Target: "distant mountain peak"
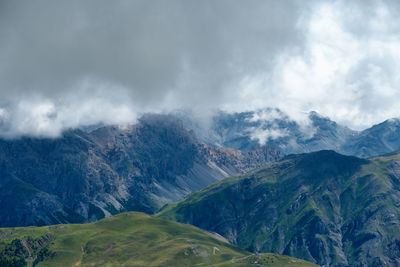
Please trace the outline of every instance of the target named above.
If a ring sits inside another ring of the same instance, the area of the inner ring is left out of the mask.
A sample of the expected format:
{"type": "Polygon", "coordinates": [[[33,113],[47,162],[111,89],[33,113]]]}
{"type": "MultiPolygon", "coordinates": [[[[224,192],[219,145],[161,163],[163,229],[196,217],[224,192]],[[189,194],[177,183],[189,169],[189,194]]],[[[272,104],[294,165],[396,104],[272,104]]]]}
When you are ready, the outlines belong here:
{"type": "Polygon", "coordinates": [[[400,118],[391,118],[387,120],[382,123],[385,123],[393,125],[400,125],[400,118]]]}

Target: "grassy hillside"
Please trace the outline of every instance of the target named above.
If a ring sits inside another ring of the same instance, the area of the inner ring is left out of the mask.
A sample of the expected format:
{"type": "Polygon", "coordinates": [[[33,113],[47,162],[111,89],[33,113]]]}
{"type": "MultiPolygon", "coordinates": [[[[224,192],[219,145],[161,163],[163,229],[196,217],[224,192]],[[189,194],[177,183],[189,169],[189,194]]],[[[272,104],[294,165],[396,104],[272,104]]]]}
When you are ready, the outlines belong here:
{"type": "Polygon", "coordinates": [[[8,228],[0,228],[0,266],[91,266],[255,266],[306,267],[315,265],[293,258],[271,254],[254,255],[231,246],[224,239],[194,227],[164,220],[140,213],[125,213],[90,224],[75,224],[40,227],[8,228]]]}

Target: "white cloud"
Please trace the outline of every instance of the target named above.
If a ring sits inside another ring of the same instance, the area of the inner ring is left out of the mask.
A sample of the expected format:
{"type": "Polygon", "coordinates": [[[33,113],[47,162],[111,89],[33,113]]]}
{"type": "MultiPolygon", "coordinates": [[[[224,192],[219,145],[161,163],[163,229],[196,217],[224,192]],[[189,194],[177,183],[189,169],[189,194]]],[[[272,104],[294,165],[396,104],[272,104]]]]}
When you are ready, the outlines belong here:
{"type": "Polygon", "coordinates": [[[266,142],[270,140],[275,140],[282,137],[288,136],[288,131],[279,127],[277,123],[283,120],[290,120],[287,116],[278,109],[262,109],[260,110],[256,110],[252,116],[252,117],[247,120],[250,122],[256,123],[257,125],[256,127],[252,127],[248,129],[248,134],[252,140],[257,140],[260,145],[265,145],[266,142]]]}
{"type": "Polygon", "coordinates": [[[263,109],[261,110],[257,110],[249,120],[251,122],[268,122],[281,119],[285,119],[285,114],[283,114],[280,110],[274,109],[263,109]]]}
{"type": "Polygon", "coordinates": [[[53,137],[57,137],[65,130],[86,125],[95,125],[100,123],[124,126],[125,125],[134,123],[139,113],[135,111],[134,107],[123,88],[113,87],[112,91],[103,91],[111,88],[101,88],[104,86],[86,80],[78,85],[79,90],[73,90],[70,94],[66,94],[59,102],[48,98],[33,96],[29,98],[16,99],[12,102],[8,102],[7,107],[0,109],[0,136],[7,138],[22,136],[53,137]],[[89,89],[91,97],[86,97],[89,89]]]}
{"type": "Polygon", "coordinates": [[[350,127],[356,129],[362,129],[391,117],[400,117],[400,111],[398,101],[400,94],[400,35],[391,28],[399,19],[388,11],[391,7],[382,2],[376,5],[374,14],[362,14],[362,4],[357,5],[342,1],[332,1],[315,5],[310,20],[303,21],[305,29],[306,45],[304,50],[294,50],[289,53],[280,54],[277,59],[275,67],[273,71],[246,77],[242,81],[243,88],[242,93],[243,102],[248,103],[252,107],[273,106],[281,109],[303,125],[308,125],[306,113],[314,110],[350,127]],[[357,23],[365,27],[356,30],[352,28],[357,23]],[[345,12],[351,5],[351,12],[345,12]]]}
{"type": "Polygon", "coordinates": [[[275,128],[261,129],[263,128],[253,128],[255,129],[250,129],[250,137],[252,140],[256,140],[258,141],[260,145],[264,145],[267,141],[276,139],[287,136],[288,135],[287,131],[281,129],[275,128]]]}

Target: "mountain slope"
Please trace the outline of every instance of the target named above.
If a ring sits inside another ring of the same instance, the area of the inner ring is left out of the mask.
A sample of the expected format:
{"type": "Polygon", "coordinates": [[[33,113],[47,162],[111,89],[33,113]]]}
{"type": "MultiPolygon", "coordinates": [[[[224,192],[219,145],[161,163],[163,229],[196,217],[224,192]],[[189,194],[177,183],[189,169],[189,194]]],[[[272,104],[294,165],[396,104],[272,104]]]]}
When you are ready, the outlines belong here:
{"type": "Polygon", "coordinates": [[[271,254],[265,254],[253,255],[233,247],[216,236],[191,226],[165,221],[139,213],[125,213],[117,216],[108,218],[92,224],[74,225],[61,225],[45,227],[13,228],[0,228],[0,266],[25,266],[26,263],[43,266],[251,266],[310,267],[315,265],[297,259],[271,254]]]}
{"type": "Polygon", "coordinates": [[[201,142],[174,117],[166,115],[146,115],[135,125],[125,128],[111,127],[102,127],[88,133],[78,130],[66,131],[62,137],[54,139],[44,138],[23,138],[15,140],[0,140],[0,206],[4,207],[0,215],[0,226],[19,226],[92,221],[123,211],[131,210],[152,213],[167,203],[178,200],[189,193],[200,189],[222,178],[240,173],[280,157],[278,153],[266,147],[244,152],[237,150],[211,147],[201,142]]]}
{"type": "Polygon", "coordinates": [[[343,149],[344,153],[351,154],[366,158],[373,156],[381,155],[396,151],[400,149],[400,119],[390,119],[378,124],[373,126],[363,131],[349,139],[343,146],[342,151],[343,149]]]}
{"type": "Polygon", "coordinates": [[[400,266],[400,155],[396,154],[372,159],[370,161],[341,155],[331,151],[322,151],[313,153],[288,156],[279,162],[245,175],[226,179],[190,196],[185,200],[164,209],[159,216],[195,225],[201,228],[219,233],[238,246],[251,251],[271,251],[309,260],[325,266],[400,266]]]}

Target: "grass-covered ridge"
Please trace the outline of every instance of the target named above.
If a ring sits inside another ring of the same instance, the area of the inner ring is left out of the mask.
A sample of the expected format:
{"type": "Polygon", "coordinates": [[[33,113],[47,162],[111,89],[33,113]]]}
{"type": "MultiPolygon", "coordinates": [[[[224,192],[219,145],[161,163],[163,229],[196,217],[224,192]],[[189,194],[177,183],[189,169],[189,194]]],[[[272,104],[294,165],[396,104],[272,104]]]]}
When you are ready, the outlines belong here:
{"type": "Polygon", "coordinates": [[[101,266],[276,266],[289,267],[302,266],[306,267],[315,265],[303,261],[288,257],[271,254],[254,255],[236,248],[227,243],[221,238],[192,226],[164,220],[141,213],[124,213],[95,223],[85,224],[75,224],[40,227],[0,228],[0,262],[1,266],[101,266]],[[25,261],[16,260],[12,263],[5,261],[7,251],[25,261]]]}

